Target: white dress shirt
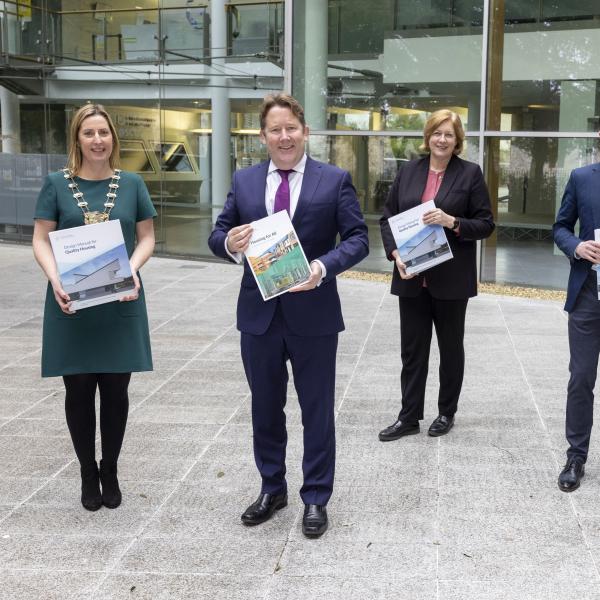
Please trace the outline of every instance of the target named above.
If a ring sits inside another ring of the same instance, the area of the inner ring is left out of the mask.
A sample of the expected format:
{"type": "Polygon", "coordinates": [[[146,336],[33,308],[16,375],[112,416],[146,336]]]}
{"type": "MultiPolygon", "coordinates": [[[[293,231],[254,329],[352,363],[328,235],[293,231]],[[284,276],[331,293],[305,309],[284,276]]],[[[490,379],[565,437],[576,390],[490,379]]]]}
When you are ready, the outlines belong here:
{"type": "MultiPolygon", "coordinates": [[[[297,206],[303,179],[307,156],[304,154],[293,170],[288,176],[290,195],[290,217],[292,220],[297,206]]],[[[273,214],[275,198],[277,190],[282,180],[277,168],[271,160],[268,167],[268,173],[266,181],[265,198],[265,204],[268,216],[273,214]]]]}

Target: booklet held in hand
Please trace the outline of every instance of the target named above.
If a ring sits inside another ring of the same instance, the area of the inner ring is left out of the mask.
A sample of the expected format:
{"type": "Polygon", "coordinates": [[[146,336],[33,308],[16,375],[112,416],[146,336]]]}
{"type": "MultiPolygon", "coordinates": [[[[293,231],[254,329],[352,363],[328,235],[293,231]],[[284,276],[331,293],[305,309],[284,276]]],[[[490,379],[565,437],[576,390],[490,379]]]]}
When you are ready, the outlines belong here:
{"type": "Polygon", "coordinates": [[[251,269],[261,294],[265,301],[284,293],[308,280],[311,274],[311,270],[297,235],[287,212],[283,210],[251,223],[253,230],[248,249],[244,253],[251,269]]]}
{"type": "Polygon", "coordinates": [[[100,223],[81,226],[50,232],[49,236],[62,287],[70,298],[73,311],[117,300],[130,294],[135,287],[120,222],[116,219],[100,223]]]}
{"type": "Polygon", "coordinates": [[[406,273],[411,274],[417,274],[445,261],[453,258],[444,229],[441,225],[427,225],[423,223],[423,214],[435,208],[434,200],[431,200],[389,218],[388,222],[395,240],[402,261],[406,266],[406,273]]]}

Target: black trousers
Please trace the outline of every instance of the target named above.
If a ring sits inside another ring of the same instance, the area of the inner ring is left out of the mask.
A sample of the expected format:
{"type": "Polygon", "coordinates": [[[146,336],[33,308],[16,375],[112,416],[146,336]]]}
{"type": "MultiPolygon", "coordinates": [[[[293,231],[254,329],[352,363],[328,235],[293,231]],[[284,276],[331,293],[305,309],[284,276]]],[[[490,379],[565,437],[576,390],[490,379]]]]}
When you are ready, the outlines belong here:
{"type": "Polygon", "coordinates": [[[600,348],[600,302],[597,295],[596,272],[592,270],[580,292],[573,310],[569,315],[568,330],[570,357],[569,369],[570,375],[567,392],[566,423],[566,436],[569,446],[567,453],[568,457],[578,456],[587,459],[593,421],[594,388],[596,380],[600,348]]]}
{"type": "Polygon", "coordinates": [[[428,289],[423,287],[419,295],[413,298],[399,297],[402,366],[401,379],[402,404],[399,419],[408,423],[415,423],[424,418],[425,391],[433,326],[435,327],[440,355],[438,409],[439,414],[450,417],[455,414],[464,376],[464,334],[465,318],[468,299],[442,300],[432,297],[428,289]]]}
{"type": "Polygon", "coordinates": [[[95,396],[97,387],[100,393],[100,424],[102,455],[103,461],[107,464],[116,464],[120,453],[126,426],[129,406],[128,389],[131,373],[101,373],[97,374],[82,374],[68,375],[63,377],[66,390],[65,405],[66,419],[76,454],[81,465],[86,467],[95,461],[95,447],[96,425],[95,396]]]}

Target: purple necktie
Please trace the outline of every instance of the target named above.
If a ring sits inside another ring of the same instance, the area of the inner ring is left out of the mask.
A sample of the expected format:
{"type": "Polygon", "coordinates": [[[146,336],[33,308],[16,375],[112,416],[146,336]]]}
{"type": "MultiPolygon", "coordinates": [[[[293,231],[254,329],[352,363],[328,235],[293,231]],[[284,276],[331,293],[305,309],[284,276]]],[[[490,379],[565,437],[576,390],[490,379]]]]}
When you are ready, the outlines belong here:
{"type": "Polygon", "coordinates": [[[277,169],[281,177],[281,182],[278,187],[276,192],[274,204],[274,214],[282,210],[286,210],[291,217],[290,208],[290,193],[288,177],[293,170],[289,170],[277,169]]]}

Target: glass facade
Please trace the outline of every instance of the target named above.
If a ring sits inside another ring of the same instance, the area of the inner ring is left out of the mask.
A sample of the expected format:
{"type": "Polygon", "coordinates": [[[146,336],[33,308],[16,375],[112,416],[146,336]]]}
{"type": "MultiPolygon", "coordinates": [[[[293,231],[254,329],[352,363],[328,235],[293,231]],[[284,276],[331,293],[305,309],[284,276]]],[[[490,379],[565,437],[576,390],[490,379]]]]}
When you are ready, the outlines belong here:
{"type": "Polygon", "coordinates": [[[481,279],[487,281],[565,288],[569,263],[552,246],[551,227],[570,169],[596,160],[600,116],[600,4],[595,0],[384,0],[368,3],[358,0],[203,1],[195,0],[143,0],[128,8],[113,0],[83,5],[77,0],[9,0],[0,3],[2,151],[0,155],[0,237],[26,241],[31,238],[33,206],[44,174],[63,166],[66,153],[66,132],[73,109],[88,101],[104,103],[113,116],[122,142],[122,167],[143,175],[159,214],[155,224],[159,252],[172,255],[209,256],[206,239],[224,202],[232,170],[258,163],[267,156],[258,138],[260,101],[268,91],[289,90],[304,104],[310,129],[309,150],[313,156],[350,170],[371,232],[372,253],[361,265],[362,269],[389,271],[379,240],[378,219],[390,186],[401,163],[417,156],[424,122],[434,109],[451,108],[461,115],[468,135],[463,157],[482,164],[499,227],[493,237],[481,244],[481,279]]]}

